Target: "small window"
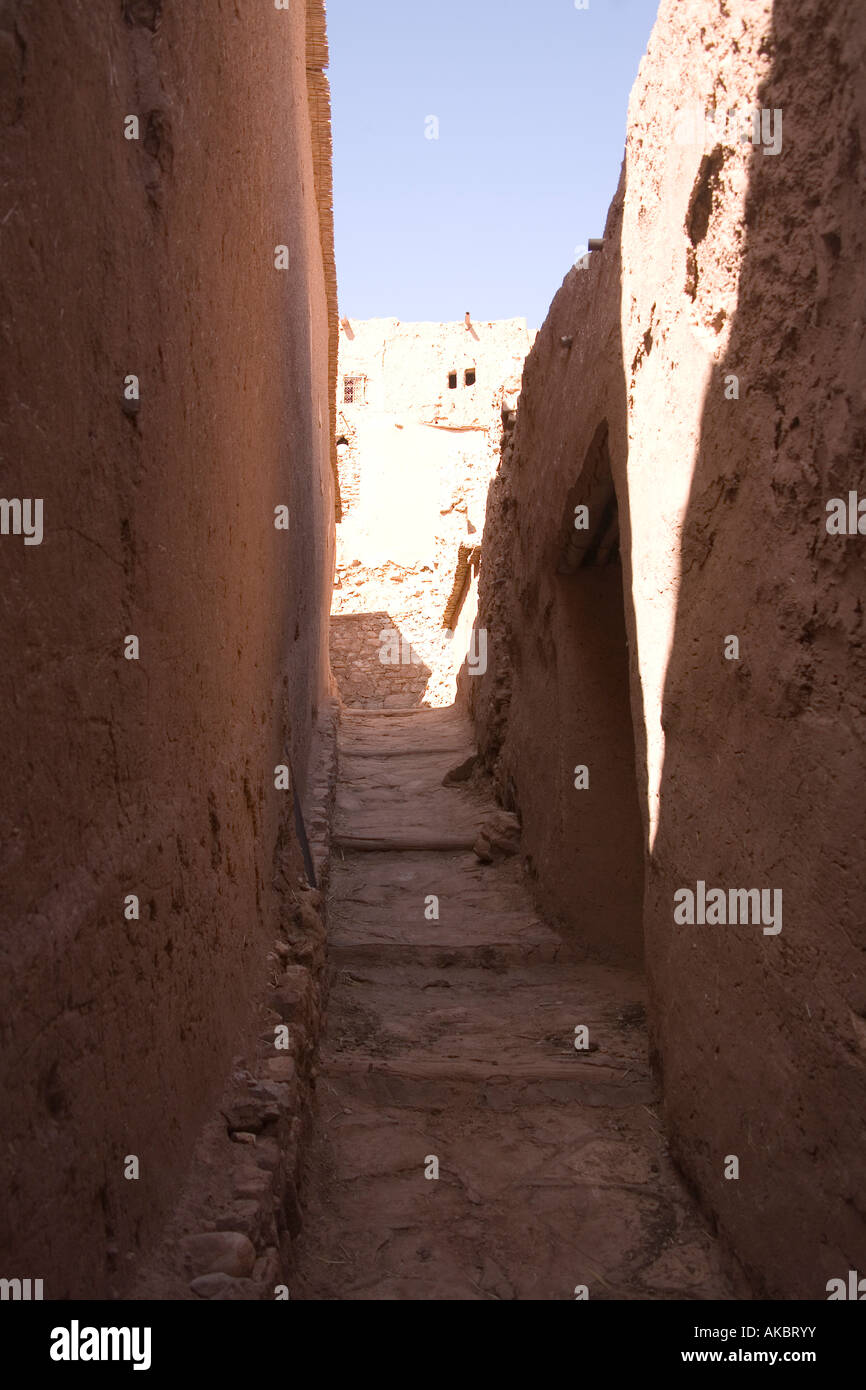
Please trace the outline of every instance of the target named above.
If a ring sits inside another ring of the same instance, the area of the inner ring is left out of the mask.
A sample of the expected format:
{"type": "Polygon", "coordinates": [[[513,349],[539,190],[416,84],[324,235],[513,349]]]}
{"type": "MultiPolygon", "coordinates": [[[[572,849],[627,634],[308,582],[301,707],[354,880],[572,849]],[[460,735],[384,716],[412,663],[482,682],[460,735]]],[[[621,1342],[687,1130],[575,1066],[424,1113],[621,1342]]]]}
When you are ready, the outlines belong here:
{"type": "Polygon", "coordinates": [[[364,393],[365,379],[360,376],[346,376],[344,379],[344,404],[364,404],[364,393]]]}
{"type": "Polygon", "coordinates": [[[476,374],[475,369],[467,369],[465,373],[465,384],[467,387],[475,385],[476,380],[476,374]]]}
{"type": "Polygon", "coordinates": [[[453,390],[457,388],[457,372],[449,373],[448,380],[448,387],[453,390]]]}

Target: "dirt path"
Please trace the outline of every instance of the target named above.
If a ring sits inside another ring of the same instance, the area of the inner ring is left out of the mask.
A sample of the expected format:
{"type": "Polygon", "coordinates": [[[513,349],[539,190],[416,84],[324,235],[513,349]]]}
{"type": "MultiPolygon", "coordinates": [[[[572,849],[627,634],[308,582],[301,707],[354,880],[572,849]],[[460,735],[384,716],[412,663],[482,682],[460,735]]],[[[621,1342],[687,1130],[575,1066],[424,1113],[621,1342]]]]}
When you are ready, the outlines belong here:
{"type": "Polygon", "coordinates": [[[443,774],[474,752],[468,723],[451,709],[406,715],[344,714],[340,740],[340,770],[329,912],[332,988],[318,1084],[318,1119],[305,1192],[305,1221],[291,1297],[301,1299],[572,1299],[581,1284],[593,1299],[730,1297],[713,1244],[665,1155],[647,1063],[642,980],[626,971],[578,960],[534,912],[515,858],[484,866],[470,849],[480,822],[496,808],[470,786],[442,786],[443,774]],[[575,1050],[575,1027],[588,1026],[590,1050],[575,1050]],[[430,895],[438,896],[439,920],[426,919],[430,895]],[[450,847],[419,850],[425,841],[450,847]]]}

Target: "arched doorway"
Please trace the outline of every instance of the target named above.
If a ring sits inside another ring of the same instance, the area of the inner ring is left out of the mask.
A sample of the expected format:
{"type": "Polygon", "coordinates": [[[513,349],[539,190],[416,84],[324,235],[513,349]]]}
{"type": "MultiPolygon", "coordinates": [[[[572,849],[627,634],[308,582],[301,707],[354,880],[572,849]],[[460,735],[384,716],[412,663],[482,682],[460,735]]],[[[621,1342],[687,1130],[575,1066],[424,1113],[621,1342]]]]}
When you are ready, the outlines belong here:
{"type": "Polygon", "coordinates": [[[554,624],[564,780],[568,790],[560,802],[563,870],[571,903],[570,916],[582,941],[621,957],[642,958],[643,838],[636,781],[618,501],[611,468],[607,421],[602,421],[595,433],[576,481],[567,498],[556,567],[554,624]]]}

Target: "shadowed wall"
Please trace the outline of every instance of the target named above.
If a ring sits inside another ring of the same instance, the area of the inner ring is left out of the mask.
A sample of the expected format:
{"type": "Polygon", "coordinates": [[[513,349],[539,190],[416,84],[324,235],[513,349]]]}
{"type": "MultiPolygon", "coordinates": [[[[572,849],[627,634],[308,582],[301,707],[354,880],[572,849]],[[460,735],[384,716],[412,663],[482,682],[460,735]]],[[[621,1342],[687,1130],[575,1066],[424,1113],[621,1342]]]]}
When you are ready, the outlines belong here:
{"type": "Polygon", "coordinates": [[[274,767],[289,758],[302,784],[313,716],[327,681],[326,620],[333,572],[331,419],[336,330],[328,243],[329,175],[323,5],[310,3],[310,51],[303,6],[181,6],[149,0],[50,7],[6,1],[0,8],[3,121],[0,323],[6,357],[0,434],[3,496],[44,499],[44,543],[26,548],[20,536],[0,536],[0,695],[4,756],[0,793],[3,923],[0,1011],[3,1051],[1,1274],[45,1278],[45,1297],[105,1296],[121,1288],[175,1195],[198,1127],[219,1089],[280,909],[272,884],[275,849],[291,824],[290,797],[274,789],[274,767]],[[140,378],[139,406],[123,400],[128,374],[140,378]],[[290,508],[290,531],[274,529],[275,506],[290,508]],[[124,637],[139,637],[140,659],[124,660],[124,637]],[[124,138],[126,115],[140,117],[140,139],[124,138]],[[124,1180],[125,1156],[139,1158],[139,1180],[124,1180]],[[128,894],[140,899],[139,920],[124,920],[128,894]],[[289,270],[275,269],[275,246],[288,247],[289,270]]]}
{"type": "MultiPolygon", "coordinates": [[[[652,1043],[674,1155],[759,1295],[825,1299],[827,1281],[866,1265],[863,1193],[866,1170],[858,1120],[866,1105],[866,1006],[863,991],[863,537],[828,535],[826,503],[863,487],[863,161],[866,132],[866,17],[859,5],[821,0],[665,0],[631,99],[624,170],[600,251],[566,278],[527,362],[516,427],[492,487],[480,577],[480,624],[489,630],[491,663],[485,679],[462,677],[483,750],[505,801],[520,809],[529,855],[548,843],[554,806],[567,798],[576,706],[587,743],[604,748],[607,735],[576,670],[564,660],[561,603],[551,581],[550,535],[573,497],[575,459],[584,459],[601,420],[607,420],[611,471],[618,501],[636,775],[646,859],[644,926],[652,1043]],[[765,934],[763,922],[688,924],[674,921],[674,893],[713,886],[783,891],[782,931],[765,934]],[[779,150],[719,132],[697,143],[676,135],[682,116],[706,110],[779,113],[779,150]],[[740,640],[739,659],[724,658],[729,637],[740,640]],[[739,1179],[725,1178],[730,1156],[739,1160],[739,1179]]],[[[600,920],[585,913],[599,842],[611,897],[600,927],[615,947],[621,885],[604,824],[572,827],[537,889],[572,905],[565,918],[574,940],[596,946],[600,920]]],[[[586,591],[582,641],[600,653],[612,627],[598,596],[586,591]]]]}

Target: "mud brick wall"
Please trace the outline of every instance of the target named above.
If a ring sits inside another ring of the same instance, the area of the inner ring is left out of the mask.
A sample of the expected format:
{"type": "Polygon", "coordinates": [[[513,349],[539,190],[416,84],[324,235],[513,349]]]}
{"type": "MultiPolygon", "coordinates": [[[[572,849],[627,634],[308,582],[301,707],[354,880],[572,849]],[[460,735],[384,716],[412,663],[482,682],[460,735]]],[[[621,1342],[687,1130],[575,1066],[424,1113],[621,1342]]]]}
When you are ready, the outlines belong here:
{"type": "Polygon", "coordinates": [[[389,698],[391,705],[448,705],[454,700],[456,675],[468,648],[462,640],[474,619],[474,597],[461,553],[481,540],[488,486],[497,464],[504,417],[516,404],[524,359],[534,337],[522,318],[480,323],[405,323],[392,319],[344,320],[340,337],[337,426],[341,523],[337,529],[337,578],[334,595],[331,657],[340,695],[346,704],[379,709],[389,698]],[[412,676],[379,665],[378,624],[372,644],[360,635],[371,627],[366,618],[382,610],[420,657],[412,676]],[[349,378],[364,384],[351,402],[344,400],[349,378]],[[349,632],[357,636],[358,650],[346,651],[349,632]],[[467,578],[450,601],[457,578],[467,578]],[[475,381],[466,385],[466,371],[475,371],[475,381]]]}
{"type": "Polygon", "coordinates": [[[490,631],[488,676],[463,685],[503,801],[519,810],[540,896],[589,950],[611,954],[643,950],[650,983],[652,1040],[674,1155],[760,1295],[824,1299],[827,1281],[866,1266],[865,1166],[860,1120],[866,1106],[863,845],[863,536],[828,532],[828,502],[865,491],[862,329],[866,296],[863,228],[866,13],[851,0],[664,0],[631,100],[625,161],[600,250],[567,276],[526,365],[517,422],[492,488],[481,567],[479,624],[490,631]],[[709,887],[782,890],[782,931],[751,922],[690,924],[674,921],[674,894],[709,887]],[[717,119],[758,110],[781,139],[743,143],[717,119]],[[692,112],[716,112],[716,131],[697,140],[683,132],[692,112]],[[626,718],[631,717],[634,769],[617,757],[626,718]],[[588,506],[590,530],[575,529],[575,506],[588,506]],[[589,788],[574,787],[576,765],[589,764],[589,788]],[[724,1176],[730,1155],[739,1159],[739,1178],[724,1176]]]}
{"type": "Polygon", "coordinates": [[[299,4],[286,11],[250,0],[222,7],[133,0],[48,6],[5,0],[0,9],[3,393],[0,417],[3,498],[43,500],[44,537],[38,546],[13,533],[0,536],[0,715],[5,753],[0,789],[0,1020],[4,1114],[0,1153],[0,1273],[43,1278],[46,1299],[116,1293],[173,1202],[202,1120],[222,1090],[232,1047],[275,932],[274,850],[292,834],[290,797],[274,788],[274,766],[291,761],[301,791],[317,704],[328,687],[326,627],[333,567],[332,413],[337,331],[329,223],[329,148],[322,3],[299,4]],[[278,506],[289,507],[289,531],[274,527],[278,506]],[[138,1180],[123,1177],[128,1155],[139,1158],[138,1180]],[[125,659],[126,637],[138,637],[138,659],[125,659]],[[287,247],[289,269],[277,270],[275,247],[287,247]]]}

